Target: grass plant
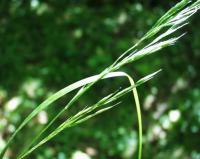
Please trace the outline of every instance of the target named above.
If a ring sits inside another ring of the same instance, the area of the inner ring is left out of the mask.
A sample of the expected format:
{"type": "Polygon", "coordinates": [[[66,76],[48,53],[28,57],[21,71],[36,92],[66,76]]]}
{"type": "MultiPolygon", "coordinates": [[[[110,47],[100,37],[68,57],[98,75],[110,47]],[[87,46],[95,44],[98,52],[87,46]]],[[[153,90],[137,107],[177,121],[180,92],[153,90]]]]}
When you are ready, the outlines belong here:
{"type": "Polygon", "coordinates": [[[197,0],[193,2],[189,0],[182,0],[163,15],[147,33],[133,46],[126,51],[115,61],[108,67],[103,70],[100,74],[83,79],[68,86],[62,89],[51,96],[43,102],[30,113],[24,120],[12,135],[9,139],[6,145],[0,154],[0,159],[3,159],[6,151],[10,145],[14,140],[16,136],[28,122],[34,118],[37,114],[43,110],[48,108],[54,102],[65,95],[77,89],[79,89],[76,94],[66,105],[35,137],[30,144],[26,145],[25,149],[21,151],[17,158],[18,159],[22,159],[26,157],[36,149],[57,135],[62,131],[67,128],[74,126],[83,122],[93,117],[114,107],[120,103],[119,100],[121,97],[132,91],[136,107],[138,122],[138,159],[142,159],[142,117],[140,107],[139,99],[136,87],[140,85],[154,77],[160,70],[146,76],[136,82],[134,82],[133,78],[124,72],[119,71],[119,69],[126,65],[158,51],[164,48],[175,44],[185,33],[177,35],[174,34],[183,27],[188,24],[188,19],[197,12],[200,7],[200,0],[197,0]],[[59,118],[61,114],[65,113],[68,109],[78,101],[81,96],[85,94],[98,82],[103,79],[117,78],[120,77],[125,77],[129,80],[130,86],[119,91],[110,94],[104,97],[91,106],[88,106],[81,110],[76,114],[66,119],[63,123],[56,128],[48,135],[41,139],[41,135],[59,118]]]}

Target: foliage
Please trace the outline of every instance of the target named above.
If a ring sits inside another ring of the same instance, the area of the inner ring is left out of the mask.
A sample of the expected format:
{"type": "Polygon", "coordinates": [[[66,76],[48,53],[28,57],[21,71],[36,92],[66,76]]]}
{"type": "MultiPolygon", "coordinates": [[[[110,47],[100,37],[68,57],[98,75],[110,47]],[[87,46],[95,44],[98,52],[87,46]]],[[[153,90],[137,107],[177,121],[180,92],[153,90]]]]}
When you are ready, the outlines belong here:
{"type": "MultiPolygon", "coordinates": [[[[116,52],[120,52],[129,46],[131,37],[140,38],[141,31],[146,30],[146,24],[152,25],[155,20],[155,13],[162,14],[158,7],[153,8],[153,14],[150,6],[143,6],[139,3],[131,4],[125,1],[121,10],[114,2],[102,2],[102,4],[96,4],[92,2],[87,2],[75,4],[72,2],[62,2],[50,1],[47,3],[37,1],[25,2],[8,2],[4,1],[1,6],[5,16],[1,22],[2,27],[1,31],[2,37],[1,52],[5,54],[1,61],[1,67],[5,70],[0,74],[2,83],[1,90],[2,105],[4,106],[2,122],[5,118],[8,123],[0,129],[5,130],[4,135],[14,130],[8,127],[6,132],[6,126],[19,124],[30,111],[39,104],[46,94],[51,94],[51,92],[66,85],[66,81],[78,79],[93,72],[98,72],[105,66],[109,65],[116,56],[116,52]],[[133,24],[132,19],[135,18],[138,23],[133,24]],[[16,79],[13,79],[13,74],[16,74],[16,79]],[[10,8],[5,11],[6,6],[10,8]],[[100,9],[96,11],[99,5],[100,9]]],[[[174,139],[179,134],[191,135],[187,129],[188,123],[187,119],[191,119],[196,125],[191,130],[195,131],[194,138],[198,131],[198,101],[192,115],[185,119],[178,119],[178,122],[173,119],[173,114],[185,114],[190,108],[192,104],[183,104],[185,108],[177,107],[182,104],[180,99],[188,99],[189,95],[177,97],[177,92],[183,91],[191,86],[190,93],[197,92],[195,82],[190,84],[189,81],[198,80],[196,70],[192,65],[198,66],[198,62],[195,61],[198,56],[198,50],[194,49],[194,62],[188,66],[188,70],[180,68],[187,63],[191,63],[190,58],[187,59],[187,54],[177,55],[177,51],[174,47],[172,51],[173,60],[170,55],[163,54],[171,60],[160,59],[163,55],[157,58],[148,58],[148,61],[140,61],[133,69],[130,65],[129,70],[146,74],[155,70],[153,64],[164,65],[167,71],[160,80],[155,81],[156,85],[161,85],[157,88],[152,88],[152,94],[147,95],[148,91],[144,92],[143,96],[147,96],[144,105],[144,111],[147,115],[144,120],[145,124],[145,145],[144,150],[148,156],[157,156],[154,158],[180,158],[179,153],[184,151],[184,156],[198,157],[198,142],[187,141],[183,145],[174,139]],[[182,132],[177,132],[176,125],[186,130],[182,132]],[[155,151],[152,151],[151,143],[158,142],[155,147],[155,151]],[[182,71],[186,71],[184,77],[179,77],[182,71]],[[153,103],[156,107],[152,107],[152,103],[147,101],[154,98],[153,103]],[[179,78],[173,86],[174,78],[179,78]],[[168,74],[169,80],[164,80],[168,74]],[[168,138],[168,132],[173,133],[168,138]],[[170,145],[170,151],[166,150],[170,145]],[[171,106],[175,104],[178,106],[171,106]]],[[[63,156],[68,155],[79,147],[83,150],[89,146],[83,141],[88,139],[91,146],[99,151],[98,158],[105,158],[119,156],[126,158],[127,154],[134,150],[129,150],[130,144],[135,145],[134,141],[138,139],[134,136],[136,129],[132,130],[132,124],[136,123],[135,119],[130,118],[130,101],[127,99],[127,109],[118,109],[102,116],[87,123],[87,131],[85,125],[71,130],[60,135],[49,144],[34,153],[35,158],[46,158],[58,155],[63,156]],[[110,114],[117,119],[110,120],[110,114]],[[116,147],[109,144],[112,140],[116,147]],[[109,120],[110,124],[106,125],[105,124],[109,120]],[[66,148],[61,147],[66,144],[66,148]],[[78,144],[85,143],[83,146],[78,144]],[[46,149],[45,153],[41,152],[46,149]],[[74,149],[74,145],[78,147],[74,149]]],[[[76,108],[79,109],[81,105],[85,105],[88,101],[92,103],[100,97],[90,93],[87,97],[81,98],[76,108]]],[[[32,140],[32,135],[36,132],[30,132],[29,128],[35,128],[39,121],[35,120],[29,125],[27,129],[23,130],[27,140],[32,140]]],[[[105,95],[111,88],[108,82],[95,88],[99,95],[105,95]],[[102,93],[98,92],[101,87],[102,93]]],[[[27,144],[22,142],[19,135],[15,145],[13,145],[11,156],[17,154],[19,147],[27,144]]],[[[51,108],[48,113],[50,119],[56,114],[59,105],[64,105],[66,98],[56,103],[56,109],[51,108]]],[[[50,129],[53,130],[55,126],[65,120],[66,116],[62,116],[58,122],[50,129]]],[[[184,52],[189,49],[184,44],[180,49],[184,52]]],[[[193,45],[198,49],[198,39],[195,39],[193,45]]],[[[112,86],[118,86],[118,82],[112,82],[112,86]]],[[[192,99],[189,103],[196,102],[192,99]]],[[[69,100],[71,97],[65,97],[69,100]]],[[[155,85],[153,81],[151,85],[155,85]]],[[[36,129],[33,131],[41,131],[36,129]]]]}

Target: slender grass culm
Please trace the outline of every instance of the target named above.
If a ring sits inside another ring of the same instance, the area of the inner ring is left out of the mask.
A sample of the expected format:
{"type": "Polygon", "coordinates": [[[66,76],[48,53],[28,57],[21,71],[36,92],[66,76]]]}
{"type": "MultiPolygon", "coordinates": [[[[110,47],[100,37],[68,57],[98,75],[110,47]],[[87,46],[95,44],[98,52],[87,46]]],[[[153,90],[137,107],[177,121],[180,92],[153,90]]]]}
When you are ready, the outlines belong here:
{"type": "Polygon", "coordinates": [[[183,27],[188,24],[188,19],[198,11],[200,7],[200,0],[193,1],[187,0],[182,0],[162,16],[155,24],[136,44],[126,51],[112,64],[108,67],[103,70],[100,74],[83,79],[68,86],[62,89],[51,96],[42,103],[31,112],[11,136],[3,149],[0,154],[0,159],[3,159],[6,151],[22,128],[41,111],[47,108],[55,101],[74,90],[80,88],[76,94],[66,105],[36,136],[31,143],[25,146],[25,149],[21,150],[20,154],[18,155],[17,159],[22,159],[26,157],[36,149],[54,137],[66,128],[72,127],[85,121],[101,113],[110,109],[119,104],[118,99],[132,90],[136,106],[137,115],[138,119],[138,159],[142,159],[142,119],[139,100],[137,91],[136,87],[140,85],[149,80],[156,75],[160,71],[157,71],[139,80],[135,83],[131,77],[127,74],[123,72],[117,72],[121,67],[125,65],[135,61],[145,56],[156,52],[160,50],[165,47],[173,45],[178,39],[184,35],[174,36],[175,32],[183,27]],[[56,120],[62,114],[68,109],[84,94],[90,89],[98,82],[103,79],[114,78],[118,77],[126,77],[130,83],[130,87],[128,87],[110,94],[98,101],[94,104],[85,108],[74,115],[66,119],[63,123],[53,130],[50,134],[46,136],[42,139],[40,139],[42,135],[56,120]]]}

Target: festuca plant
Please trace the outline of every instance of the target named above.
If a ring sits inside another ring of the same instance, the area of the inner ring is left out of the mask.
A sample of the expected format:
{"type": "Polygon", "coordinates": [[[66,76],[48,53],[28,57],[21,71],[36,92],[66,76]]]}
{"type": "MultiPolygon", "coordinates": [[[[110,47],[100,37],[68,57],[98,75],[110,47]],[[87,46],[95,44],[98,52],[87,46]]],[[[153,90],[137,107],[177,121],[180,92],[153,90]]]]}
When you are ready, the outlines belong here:
{"type": "Polygon", "coordinates": [[[185,33],[178,36],[173,35],[175,32],[183,27],[188,24],[188,19],[198,11],[200,7],[200,0],[197,0],[193,2],[189,0],[182,0],[163,15],[147,33],[133,46],[126,51],[115,61],[109,67],[105,68],[102,72],[97,75],[86,78],[72,84],[62,89],[51,96],[43,102],[30,113],[11,136],[3,149],[0,154],[0,159],[3,159],[6,151],[22,128],[27,125],[29,121],[33,119],[37,114],[43,110],[48,108],[54,102],[65,95],[77,89],[79,89],[75,95],[57,115],[33,138],[32,142],[25,146],[25,149],[21,150],[20,154],[18,155],[17,159],[22,159],[26,157],[36,149],[47,142],[58,134],[65,129],[74,126],[83,122],[99,114],[112,108],[120,103],[119,99],[130,91],[131,93],[132,91],[136,107],[138,124],[138,159],[142,159],[142,118],[137,90],[138,89],[135,88],[154,77],[160,70],[146,76],[136,82],[134,82],[133,78],[124,72],[118,71],[125,65],[133,62],[158,51],[164,48],[175,44],[185,33]],[[119,91],[117,91],[106,96],[92,105],[86,107],[74,115],[68,118],[66,116],[66,120],[56,128],[49,134],[45,136],[41,139],[41,137],[44,133],[56,120],[60,115],[64,113],[74,104],[78,101],[80,97],[87,93],[98,81],[110,78],[117,78],[120,77],[126,77],[130,84],[130,86],[119,91]]]}

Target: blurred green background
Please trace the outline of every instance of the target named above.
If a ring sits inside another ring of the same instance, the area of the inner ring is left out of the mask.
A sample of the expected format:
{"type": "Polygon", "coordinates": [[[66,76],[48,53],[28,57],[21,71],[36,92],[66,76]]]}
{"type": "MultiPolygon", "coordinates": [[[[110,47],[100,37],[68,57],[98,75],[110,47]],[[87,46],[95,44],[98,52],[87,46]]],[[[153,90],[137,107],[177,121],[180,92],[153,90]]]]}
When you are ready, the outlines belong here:
{"type": "MultiPolygon", "coordinates": [[[[156,21],[163,14],[179,0],[172,0],[167,1],[159,0],[127,0],[123,1],[117,0],[45,0],[0,0],[0,148],[1,150],[8,138],[27,115],[51,94],[76,81],[91,75],[97,74],[112,63],[121,53],[133,45],[156,21]]],[[[191,19],[191,23],[181,31],[187,33],[176,45],[124,67],[122,70],[128,73],[136,79],[140,78],[161,68],[163,69],[160,75],[138,88],[142,106],[144,130],[143,159],[200,159],[200,59],[200,12],[191,19]]],[[[137,158],[137,123],[136,112],[131,95],[124,97],[121,105],[78,126],[65,130],[49,142],[32,153],[28,158],[35,159],[122,159],[137,158]]],[[[74,93],[54,103],[48,110],[42,112],[24,128],[6,153],[7,159],[14,159],[18,153],[33,137],[66,103],[74,93]]],[[[110,79],[99,83],[85,96],[80,99],[73,107],[70,112],[63,115],[49,131],[66,119],[72,113],[94,102],[107,94],[127,85],[127,80],[110,79]]]]}

